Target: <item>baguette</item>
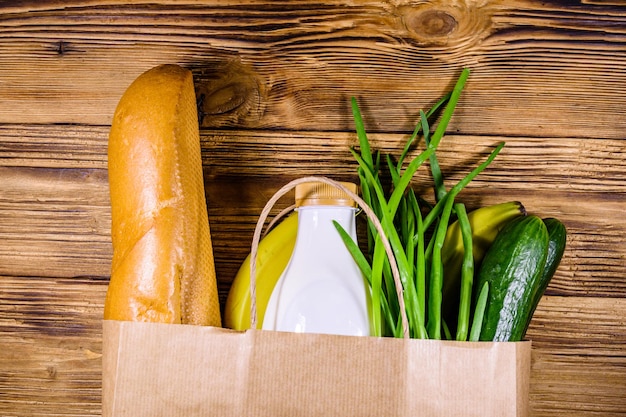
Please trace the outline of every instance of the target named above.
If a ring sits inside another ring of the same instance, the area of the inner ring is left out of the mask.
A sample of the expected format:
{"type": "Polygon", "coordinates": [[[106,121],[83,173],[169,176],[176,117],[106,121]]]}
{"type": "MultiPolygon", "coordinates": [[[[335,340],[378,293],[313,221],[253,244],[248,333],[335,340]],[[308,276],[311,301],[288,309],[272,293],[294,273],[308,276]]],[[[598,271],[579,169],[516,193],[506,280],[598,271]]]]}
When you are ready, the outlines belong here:
{"type": "Polygon", "coordinates": [[[111,209],[111,234],[113,249],[111,276],[105,302],[104,319],[221,326],[216,277],[204,188],[195,92],[191,72],[177,65],[161,65],[142,74],[131,84],[123,95],[114,113],[108,144],[108,168],[111,209]]]}

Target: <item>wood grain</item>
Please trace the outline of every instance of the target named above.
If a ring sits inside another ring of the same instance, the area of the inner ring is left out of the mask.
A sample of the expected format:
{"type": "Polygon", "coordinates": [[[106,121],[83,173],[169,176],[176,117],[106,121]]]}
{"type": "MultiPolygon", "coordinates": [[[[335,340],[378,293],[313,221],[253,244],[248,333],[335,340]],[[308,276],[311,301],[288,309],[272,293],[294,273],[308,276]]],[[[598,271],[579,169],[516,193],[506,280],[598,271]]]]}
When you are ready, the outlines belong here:
{"type": "Polygon", "coordinates": [[[0,31],[0,77],[11,100],[0,104],[0,122],[109,124],[115,105],[127,85],[140,73],[161,62],[178,62],[197,69],[200,90],[221,91],[221,101],[231,93],[231,104],[203,119],[206,126],[255,127],[307,130],[314,126],[323,130],[346,130],[350,125],[346,97],[358,96],[369,113],[376,111],[376,130],[391,131],[410,127],[415,108],[438,98],[451,84],[463,65],[475,70],[452,128],[482,134],[620,138],[625,126],[623,111],[626,100],[616,87],[626,82],[624,26],[626,22],[624,7],[571,7],[523,1],[475,2],[449,2],[441,0],[420,3],[364,1],[342,4],[328,1],[306,10],[306,1],[297,7],[262,1],[247,2],[245,11],[235,2],[177,4],[168,2],[130,6],[120,2],[72,2],[59,9],[51,2],[7,8],[0,31]],[[46,86],[38,82],[48,77],[46,86]]]}
{"type": "MultiPolygon", "coordinates": [[[[25,273],[45,276],[51,268],[60,276],[87,275],[108,276],[110,257],[110,221],[106,164],[107,127],[74,127],[70,139],[63,129],[5,125],[0,131],[0,157],[8,165],[0,168],[3,180],[0,184],[0,235],[5,243],[0,250],[0,270],[6,274],[25,273]],[[68,140],[81,145],[76,152],[68,150],[68,140]],[[28,145],[20,146],[19,139],[28,140],[28,145]]],[[[621,214],[626,205],[620,194],[626,182],[624,167],[626,148],[617,140],[572,139],[564,141],[547,138],[508,138],[504,149],[489,168],[468,186],[460,198],[470,208],[510,200],[520,200],[529,211],[562,218],[570,232],[567,254],[548,292],[564,295],[626,296],[626,283],[623,278],[626,261],[626,247],[622,244],[626,229],[626,221],[621,214]]],[[[209,214],[224,293],[241,262],[249,250],[254,225],[262,207],[275,191],[291,179],[304,175],[325,175],[347,180],[356,180],[356,164],[349,152],[350,147],[356,145],[354,132],[328,132],[250,131],[243,133],[229,131],[203,130],[201,139],[209,214]]],[[[501,138],[447,135],[439,150],[439,160],[447,182],[452,185],[475,166],[501,138]]],[[[371,136],[372,147],[397,156],[409,134],[379,134],[371,136]]],[[[425,166],[415,177],[414,188],[428,195],[430,180],[425,166]]],[[[282,208],[292,203],[287,197],[282,202],[282,208]]],[[[415,155],[423,148],[419,147],[410,155],[415,155]]]]}
{"type": "MultiPolygon", "coordinates": [[[[500,140],[507,143],[492,165],[460,194],[468,208],[508,200],[521,200],[529,211],[562,219],[568,229],[567,252],[535,314],[528,335],[532,339],[531,416],[626,416],[626,156],[626,97],[626,5],[619,1],[549,1],[480,0],[283,2],[263,0],[168,0],[124,2],[120,0],[22,0],[0,3],[0,416],[93,416],[101,414],[101,316],[110,268],[110,211],[107,180],[107,140],[110,121],[119,97],[137,75],[157,64],[173,61],[193,70],[199,103],[205,183],[222,305],[238,267],[249,251],[254,225],[262,206],[281,185],[296,177],[315,173],[355,181],[356,164],[348,149],[357,145],[349,98],[357,98],[373,148],[398,156],[422,109],[426,110],[451,87],[463,66],[472,71],[438,155],[447,183],[452,184],[481,161],[500,140]]],[[[430,180],[425,166],[413,180],[413,188],[430,197],[430,180]]],[[[288,196],[276,209],[290,204],[288,196]]]]}
{"type": "Polygon", "coordinates": [[[567,415],[619,415],[624,413],[624,395],[626,391],[626,380],[624,376],[624,345],[626,341],[626,318],[620,312],[626,311],[626,298],[555,297],[546,296],[542,299],[535,314],[527,335],[533,342],[533,352],[531,384],[531,401],[534,415],[567,415]],[[601,318],[596,315],[599,309],[609,314],[601,318]],[[569,398],[567,405],[562,398],[569,398]]]}
{"type": "Polygon", "coordinates": [[[38,277],[21,277],[3,276],[0,282],[0,324],[2,332],[0,363],[0,415],[7,416],[100,415],[101,387],[101,320],[107,281],[84,278],[59,279],[38,277]]]}

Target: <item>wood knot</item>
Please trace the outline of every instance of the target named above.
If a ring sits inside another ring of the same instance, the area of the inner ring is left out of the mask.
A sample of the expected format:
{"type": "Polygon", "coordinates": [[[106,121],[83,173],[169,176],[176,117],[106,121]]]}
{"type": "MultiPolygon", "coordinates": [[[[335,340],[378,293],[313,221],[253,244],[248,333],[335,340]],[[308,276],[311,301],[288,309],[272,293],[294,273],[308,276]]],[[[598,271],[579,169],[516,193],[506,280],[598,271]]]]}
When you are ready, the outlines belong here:
{"type": "Polygon", "coordinates": [[[60,40],[57,45],[57,53],[60,55],[64,55],[67,51],[67,43],[62,40],[60,40]]]}
{"type": "Polygon", "coordinates": [[[442,10],[427,10],[412,18],[407,23],[414,32],[422,33],[430,37],[438,37],[450,35],[457,27],[457,21],[452,15],[442,10]]]}
{"type": "Polygon", "coordinates": [[[51,50],[59,56],[63,56],[70,52],[73,52],[73,46],[68,42],[63,40],[59,40],[54,42],[50,48],[51,50]]]}
{"type": "Polygon", "coordinates": [[[489,6],[466,2],[457,2],[453,3],[442,1],[414,6],[404,6],[398,10],[405,28],[421,47],[447,47],[461,45],[473,45],[479,42],[491,33],[493,11],[489,6]]]}
{"type": "Polygon", "coordinates": [[[230,112],[238,108],[245,102],[245,98],[248,92],[245,83],[243,84],[235,82],[236,83],[228,84],[214,91],[212,91],[210,97],[203,96],[206,102],[203,102],[203,109],[206,115],[217,115],[230,112]]]}
{"type": "Polygon", "coordinates": [[[199,121],[201,127],[217,127],[239,125],[259,120],[262,113],[263,93],[262,83],[259,82],[258,78],[251,68],[242,64],[240,60],[236,59],[217,65],[212,65],[197,67],[193,70],[195,79],[199,121]]]}

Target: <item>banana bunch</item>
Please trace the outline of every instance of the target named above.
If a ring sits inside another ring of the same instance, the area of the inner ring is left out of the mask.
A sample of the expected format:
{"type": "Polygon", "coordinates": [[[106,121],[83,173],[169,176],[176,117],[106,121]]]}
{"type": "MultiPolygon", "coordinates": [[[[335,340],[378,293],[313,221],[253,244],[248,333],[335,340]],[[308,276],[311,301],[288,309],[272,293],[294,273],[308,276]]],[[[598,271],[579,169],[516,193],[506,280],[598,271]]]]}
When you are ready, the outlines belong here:
{"type": "MultiPolygon", "coordinates": [[[[474,264],[479,264],[501,229],[514,218],[526,215],[526,211],[521,202],[512,201],[481,207],[472,211],[468,215],[472,233],[474,264]]],[[[459,302],[461,273],[464,255],[464,248],[460,226],[458,220],[449,225],[442,249],[443,276],[443,307],[444,317],[448,323],[454,323],[459,302]]]]}
{"type": "MultiPolygon", "coordinates": [[[[257,328],[261,328],[268,302],[275,285],[290,259],[295,244],[298,224],[297,213],[294,211],[283,219],[262,238],[259,243],[257,255],[256,281],[257,315],[257,328]]],[[[250,315],[250,253],[243,262],[236,275],[229,292],[225,306],[224,317],[224,326],[237,330],[249,329],[251,324],[250,315]]]]}

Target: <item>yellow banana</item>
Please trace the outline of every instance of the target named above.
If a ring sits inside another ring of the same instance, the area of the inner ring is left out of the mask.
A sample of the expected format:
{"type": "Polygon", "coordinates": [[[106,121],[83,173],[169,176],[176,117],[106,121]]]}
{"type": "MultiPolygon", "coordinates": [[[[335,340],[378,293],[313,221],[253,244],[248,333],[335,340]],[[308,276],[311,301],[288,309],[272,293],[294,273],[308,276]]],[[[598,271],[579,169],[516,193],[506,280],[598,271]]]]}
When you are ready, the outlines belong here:
{"type": "MultiPolygon", "coordinates": [[[[481,260],[485,252],[489,247],[502,227],[512,219],[518,216],[525,214],[525,209],[521,203],[516,201],[512,201],[483,207],[474,210],[468,214],[469,221],[471,226],[473,241],[473,253],[475,262],[481,260]]],[[[442,251],[442,260],[445,268],[453,272],[460,271],[460,267],[463,259],[464,249],[460,226],[457,220],[448,227],[442,251]]]]}
{"type": "MultiPolygon", "coordinates": [[[[501,229],[512,219],[527,214],[521,202],[513,201],[481,207],[467,214],[471,226],[473,242],[473,255],[475,264],[479,263],[501,229]]],[[[460,226],[457,220],[448,227],[442,250],[443,276],[443,291],[444,313],[451,322],[455,321],[451,315],[455,315],[458,307],[459,290],[464,252],[464,248],[460,226]]]]}
{"type": "MultiPolygon", "coordinates": [[[[290,259],[295,244],[297,231],[297,212],[293,211],[281,221],[263,237],[259,243],[257,255],[256,282],[256,290],[257,328],[261,328],[268,302],[275,285],[290,259]]],[[[224,326],[237,330],[249,329],[251,324],[250,315],[250,255],[248,255],[240,267],[234,279],[226,301],[224,315],[224,326]]]]}

